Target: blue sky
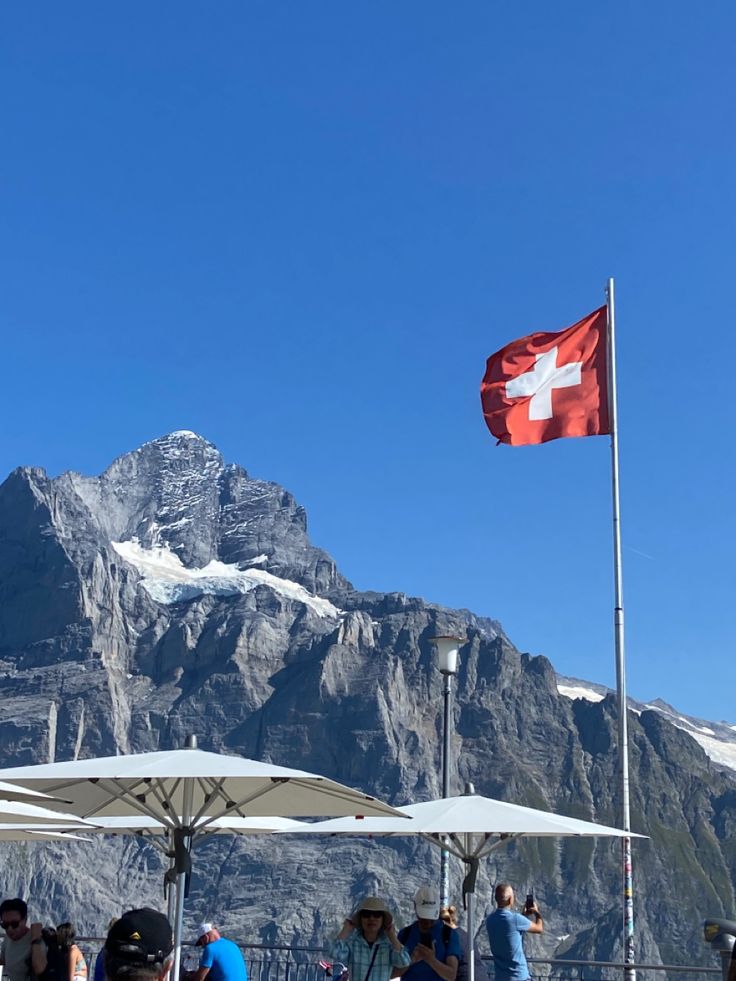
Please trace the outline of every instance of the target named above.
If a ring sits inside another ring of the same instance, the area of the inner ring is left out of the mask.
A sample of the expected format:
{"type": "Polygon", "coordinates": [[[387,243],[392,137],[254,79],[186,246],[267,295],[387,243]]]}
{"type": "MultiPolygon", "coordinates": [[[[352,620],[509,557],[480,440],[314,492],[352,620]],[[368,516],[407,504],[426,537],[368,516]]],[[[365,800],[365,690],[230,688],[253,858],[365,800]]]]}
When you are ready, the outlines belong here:
{"type": "Polygon", "coordinates": [[[604,302],[604,280],[616,276],[628,691],[639,699],[662,697],[687,713],[734,722],[733,421],[735,183],[733,5],[716,0],[697,9],[683,2],[530,4],[406,2],[132,3],[6,5],[0,14],[3,153],[0,171],[3,352],[1,475],[22,464],[97,473],[119,454],[173,429],[195,429],[255,475],[286,485],[307,508],[312,535],[359,588],[400,591],[498,618],[520,650],[548,655],[559,672],[614,685],[609,448],[606,438],[560,441],[532,448],[496,447],[482,421],[478,389],[488,354],[532,330],[560,330],[604,302]]]}

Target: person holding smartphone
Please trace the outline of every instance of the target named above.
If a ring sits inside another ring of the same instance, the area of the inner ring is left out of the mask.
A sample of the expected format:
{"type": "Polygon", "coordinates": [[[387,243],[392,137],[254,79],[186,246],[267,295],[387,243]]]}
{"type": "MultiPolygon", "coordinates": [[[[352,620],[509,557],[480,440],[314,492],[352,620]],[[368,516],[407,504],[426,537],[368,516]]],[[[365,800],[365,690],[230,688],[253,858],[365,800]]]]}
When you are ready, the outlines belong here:
{"type": "Polygon", "coordinates": [[[384,902],[377,897],[369,896],[363,899],[356,909],[345,919],[342,929],[333,942],[331,948],[331,955],[334,961],[339,961],[347,965],[351,981],[389,981],[393,971],[409,965],[410,959],[409,954],[397,937],[392,915],[384,902]]]}
{"type": "Polygon", "coordinates": [[[414,905],[417,919],[399,933],[399,939],[411,954],[411,962],[409,966],[394,972],[394,977],[400,976],[406,981],[455,981],[462,951],[458,932],[440,919],[440,899],[437,890],[431,885],[421,887],[414,896],[414,905]]]}
{"type": "Polygon", "coordinates": [[[498,908],[487,917],[486,924],[491,952],[493,956],[496,981],[529,981],[530,974],[523,947],[523,933],[541,934],[544,930],[543,920],[532,895],[528,894],[523,915],[514,911],[514,891],[509,883],[501,883],[496,886],[494,897],[498,908]]]}

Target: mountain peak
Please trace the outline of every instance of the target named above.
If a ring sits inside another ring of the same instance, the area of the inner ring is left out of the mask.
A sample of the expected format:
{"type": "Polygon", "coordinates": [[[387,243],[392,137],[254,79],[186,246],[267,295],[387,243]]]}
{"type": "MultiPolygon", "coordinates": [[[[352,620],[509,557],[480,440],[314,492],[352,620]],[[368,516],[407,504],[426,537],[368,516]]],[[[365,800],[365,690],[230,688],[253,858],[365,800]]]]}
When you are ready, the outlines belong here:
{"type": "Polygon", "coordinates": [[[215,445],[204,437],[190,430],[177,430],[148,441],[132,452],[138,453],[145,452],[148,448],[160,451],[166,455],[173,452],[175,456],[184,453],[190,454],[203,451],[210,451],[220,457],[219,451],[215,445]]]}

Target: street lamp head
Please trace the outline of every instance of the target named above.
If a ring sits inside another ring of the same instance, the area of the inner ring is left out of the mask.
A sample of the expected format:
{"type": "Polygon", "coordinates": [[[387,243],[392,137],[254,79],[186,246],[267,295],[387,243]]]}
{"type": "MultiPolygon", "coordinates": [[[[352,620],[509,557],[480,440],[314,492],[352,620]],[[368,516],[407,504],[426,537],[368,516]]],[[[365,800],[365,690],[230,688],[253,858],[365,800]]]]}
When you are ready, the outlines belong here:
{"type": "Polygon", "coordinates": [[[437,653],[438,665],[441,673],[447,675],[455,675],[457,672],[458,653],[459,647],[465,640],[452,636],[438,636],[430,638],[430,642],[434,645],[437,653]]]}

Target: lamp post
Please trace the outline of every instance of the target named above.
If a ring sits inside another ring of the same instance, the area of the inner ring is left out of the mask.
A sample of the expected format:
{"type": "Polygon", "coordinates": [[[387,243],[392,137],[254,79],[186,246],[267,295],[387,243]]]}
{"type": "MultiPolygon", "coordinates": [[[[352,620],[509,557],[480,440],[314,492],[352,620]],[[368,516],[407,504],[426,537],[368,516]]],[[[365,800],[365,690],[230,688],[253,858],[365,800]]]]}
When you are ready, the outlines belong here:
{"type": "MultiPolygon", "coordinates": [[[[450,758],[451,754],[450,735],[450,723],[452,688],[452,678],[457,672],[458,652],[462,639],[452,636],[440,636],[429,639],[436,649],[438,666],[443,678],[443,701],[444,705],[443,728],[442,777],[442,798],[450,797],[450,758]]],[[[449,903],[449,852],[443,849],[441,853],[440,892],[441,904],[446,907],[449,903]]]]}

